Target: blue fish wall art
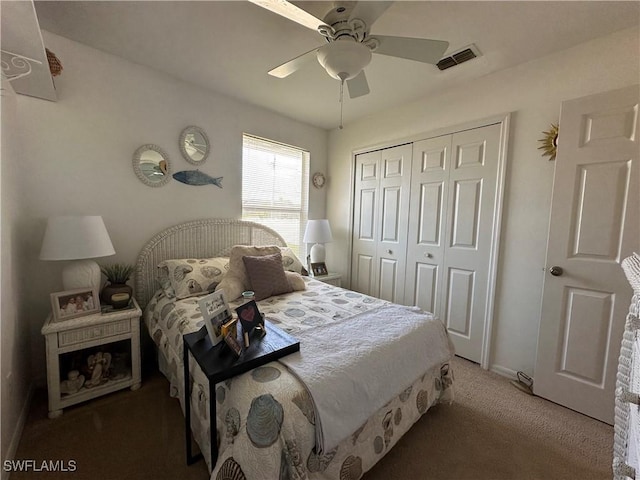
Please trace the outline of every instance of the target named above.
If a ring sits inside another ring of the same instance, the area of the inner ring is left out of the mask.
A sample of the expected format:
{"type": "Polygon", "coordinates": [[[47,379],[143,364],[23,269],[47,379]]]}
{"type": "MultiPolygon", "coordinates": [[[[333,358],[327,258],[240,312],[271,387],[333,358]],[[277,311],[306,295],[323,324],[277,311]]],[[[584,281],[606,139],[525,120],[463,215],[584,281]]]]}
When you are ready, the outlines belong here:
{"type": "Polygon", "coordinates": [[[222,182],[223,177],[212,177],[198,170],[187,170],[185,171],[180,171],[173,174],[173,178],[178,181],[188,185],[199,186],[211,184],[223,189],[222,182]]]}

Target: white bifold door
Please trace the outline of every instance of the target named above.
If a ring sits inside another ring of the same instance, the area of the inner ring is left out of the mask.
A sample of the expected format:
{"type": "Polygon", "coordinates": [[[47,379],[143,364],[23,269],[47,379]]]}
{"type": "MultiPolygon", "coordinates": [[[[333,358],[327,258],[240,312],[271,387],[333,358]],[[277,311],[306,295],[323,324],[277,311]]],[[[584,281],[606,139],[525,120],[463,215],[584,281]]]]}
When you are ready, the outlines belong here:
{"type": "Polygon", "coordinates": [[[496,124],[436,137],[397,147],[356,155],[351,289],[405,305],[416,305],[437,315],[448,328],[458,355],[481,363],[488,311],[492,308],[493,284],[492,266],[495,261],[494,247],[499,223],[498,192],[502,124],[496,124]]]}

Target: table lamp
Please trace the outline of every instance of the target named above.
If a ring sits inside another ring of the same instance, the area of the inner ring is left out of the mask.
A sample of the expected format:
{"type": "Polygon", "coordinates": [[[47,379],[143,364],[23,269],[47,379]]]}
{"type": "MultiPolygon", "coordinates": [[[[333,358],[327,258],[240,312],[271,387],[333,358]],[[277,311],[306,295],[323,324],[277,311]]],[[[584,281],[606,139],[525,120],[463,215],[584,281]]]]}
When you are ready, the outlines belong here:
{"type": "Polygon", "coordinates": [[[48,219],[39,259],[44,260],[77,260],[64,266],[62,274],[64,290],[70,290],[80,288],[90,287],[99,289],[101,282],[101,273],[99,265],[92,258],[114,255],[115,251],[101,216],[55,216],[48,219]]]}
{"type": "Polygon", "coordinates": [[[313,243],[310,252],[310,259],[311,263],[325,262],[326,255],[324,243],[332,242],[332,236],[329,221],[326,219],[320,219],[318,220],[308,220],[303,240],[306,243],[313,243]]]}

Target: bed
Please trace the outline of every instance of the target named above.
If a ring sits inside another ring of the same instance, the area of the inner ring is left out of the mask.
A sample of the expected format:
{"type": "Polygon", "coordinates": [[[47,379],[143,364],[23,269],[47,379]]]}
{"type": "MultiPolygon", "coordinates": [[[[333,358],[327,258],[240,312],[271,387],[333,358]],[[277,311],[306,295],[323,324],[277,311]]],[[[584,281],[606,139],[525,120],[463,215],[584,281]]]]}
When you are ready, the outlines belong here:
{"type": "MultiPolygon", "coordinates": [[[[213,479],[356,479],[372,468],[432,405],[453,400],[453,372],[450,365],[453,349],[440,322],[436,318],[428,325],[444,334],[433,333],[428,350],[440,352],[438,358],[425,364],[418,362],[421,374],[403,380],[405,384],[338,443],[317,448],[320,425],[316,401],[298,375],[281,361],[272,362],[215,386],[215,399],[209,399],[207,379],[194,361],[190,361],[191,411],[193,436],[202,452],[210,452],[210,438],[218,442],[219,455],[215,465],[204,455],[213,479]],[[209,401],[217,401],[217,431],[210,432],[209,401]]],[[[199,330],[204,324],[198,305],[198,295],[208,292],[213,283],[200,290],[197,285],[184,295],[177,295],[167,281],[165,264],[178,259],[209,265],[235,254],[234,245],[280,248],[283,268],[302,282],[294,292],[274,295],[258,301],[258,307],[269,321],[301,340],[301,352],[305,347],[305,340],[323,329],[356,325],[356,321],[370,321],[380,313],[397,307],[388,302],[327,284],[306,276],[301,264],[287,248],[286,243],[276,231],[255,223],[228,219],[207,219],[180,224],[158,233],[144,245],[136,264],[136,297],[144,310],[143,319],[150,337],[157,348],[159,368],[170,382],[170,395],[178,398],[184,411],[183,345],[182,335],[199,330]]],[[[225,277],[228,266],[218,263],[207,271],[218,280],[225,277]]],[[[242,298],[228,302],[232,310],[242,303],[242,298]]],[[[333,422],[348,425],[348,418],[332,418],[333,422]]],[[[413,355],[401,355],[413,359],[413,355]]]]}

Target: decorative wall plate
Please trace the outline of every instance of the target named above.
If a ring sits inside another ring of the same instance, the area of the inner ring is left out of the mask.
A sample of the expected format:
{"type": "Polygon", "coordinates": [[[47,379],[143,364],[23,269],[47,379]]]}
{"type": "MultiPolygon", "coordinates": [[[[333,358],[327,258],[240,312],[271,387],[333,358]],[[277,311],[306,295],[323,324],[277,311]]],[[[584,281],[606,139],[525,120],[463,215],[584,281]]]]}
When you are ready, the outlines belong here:
{"type": "Polygon", "coordinates": [[[549,161],[555,160],[556,156],[558,139],[558,135],[559,129],[558,124],[551,124],[551,130],[543,132],[544,137],[538,141],[543,144],[537,148],[544,151],[543,156],[550,156],[549,161]]]}
{"type": "Polygon", "coordinates": [[[324,187],[326,180],[326,179],[323,173],[318,172],[313,175],[312,179],[312,183],[314,187],[319,189],[324,187]]]}

